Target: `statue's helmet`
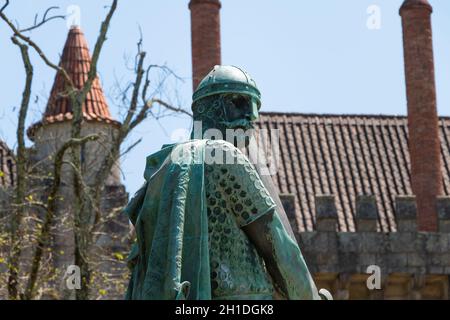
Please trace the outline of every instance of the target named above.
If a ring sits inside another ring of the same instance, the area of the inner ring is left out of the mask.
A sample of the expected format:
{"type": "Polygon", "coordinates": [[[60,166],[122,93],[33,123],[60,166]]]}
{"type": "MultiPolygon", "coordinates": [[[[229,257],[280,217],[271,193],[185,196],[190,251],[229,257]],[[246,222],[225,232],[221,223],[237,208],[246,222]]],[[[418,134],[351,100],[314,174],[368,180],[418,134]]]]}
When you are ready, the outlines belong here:
{"type": "Polygon", "coordinates": [[[261,105],[261,95],[259,90],[257,87],[255,82],[247,72],[235,66],[216,65],[213,69],[199,84],[193,95],[193,103],[203,98],[214,95],[230,93],[246,95],[250,96],[256,103],[258,106],[258,110],[261,105]]]}

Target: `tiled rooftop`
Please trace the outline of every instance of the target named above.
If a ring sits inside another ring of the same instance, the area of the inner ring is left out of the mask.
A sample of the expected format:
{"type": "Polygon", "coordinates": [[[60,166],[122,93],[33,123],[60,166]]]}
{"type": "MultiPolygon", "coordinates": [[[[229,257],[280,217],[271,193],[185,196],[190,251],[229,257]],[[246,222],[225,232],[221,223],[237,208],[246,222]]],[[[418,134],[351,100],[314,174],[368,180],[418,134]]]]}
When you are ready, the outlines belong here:
{"type": "MultiPolygon", "coordinates": [[[[86,40],[80,28],[76,27],[72,27],[69,32],[64,48],[60,64],[66,71],[72,80],[75,86],[79,89],[84,85],[88,78],[88,74],[91,64],[91,58],[86,40]]],[[[66,84],[63,75],[57,72],[44,115],[42,120],[30,128],[29,135],[32,136],[34,131],[33,129],[38,126],[44,124],[68,120],[72,120],[72,107],[68,97],[64,93],[66,84]]],[[[94,81],[83,106],[83,116],[86,121],[99,121],[118,124],[111,116],[98,76],[97,76],[94,81]]]]}
{"type": "MultiPolygon", "coordinates": [[[[411,195],[407,118],[399,116],[345,115],[332,115],[281,113],[262,113],[258,124],[259,128],[280,129],[281,166],[273,179],[281,194],[295,194],[295,210],[300,231],[315,231],[315,195],[335,194],[339,223],[339,231],[355,231],[355,214],[356,196],[362,194],[375,195],[379,213],[379,230],[383,232],[396,231],[395,214],[395,196],[400,195],[411,195]]],[[[450,195],[450,118],[440,118],[440,133],[442,144],[444,194],[450,195]]]]}

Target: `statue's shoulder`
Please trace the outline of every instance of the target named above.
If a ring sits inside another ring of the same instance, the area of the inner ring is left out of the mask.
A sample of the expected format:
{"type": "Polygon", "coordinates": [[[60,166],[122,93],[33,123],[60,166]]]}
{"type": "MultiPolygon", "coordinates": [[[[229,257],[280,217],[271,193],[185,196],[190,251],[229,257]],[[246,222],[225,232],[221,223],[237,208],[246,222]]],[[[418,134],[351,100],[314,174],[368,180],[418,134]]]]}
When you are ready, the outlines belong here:
{"type": "Polygon", "coordinates": [[[205,140],[206,146],[212,148],[221,149],[227,151],[239,151],[239,149],[237,148],[231,143],[227,141],[223,140],[211,140],[207,139],[209,140],[205,140]]]}
{"type": "Polygon", "coordinates": [[[225,155],[229,157],[246,159],[246,157],[242,151],[230,142],[223,140],[207,140],[206,143],[206,152],[214,150],[214,152],[220,151],[225,155]]]}
{"type": "Polygon", "coordinates": [[[207,165],[238,164],[246,165],[250,168],[253,168],[247,156],[240,150],[231,143],[224,140],[213,140],[204,139],[200,140],[191,140],[174,145],[167,154],[170,158],[172,164],[194,164],[203,163],[207,165]]]}
{"type": "Polygon", "coordinates": [[[231,143],[227,141],[223,140],[208,140],[206,144],[206,161],[211,159],[210,163],[215,164],[231,164],[244,165],[250,169],[254,169],[254,168],[246,154],[244,154],[241,150],[231,143]]]}
{"type": "Polygon", "coordinates": [[[222,149],[226,151],[233,151],[240,152],[240,150],[231,143],[227,141],[223,140],[201,139],[194,139],[186,141],[180,143],[167,145],[164,145],[162,149],[172,149],[190,148],[192,149],[202,147],[204,146],[210,148],[222,149]]]}

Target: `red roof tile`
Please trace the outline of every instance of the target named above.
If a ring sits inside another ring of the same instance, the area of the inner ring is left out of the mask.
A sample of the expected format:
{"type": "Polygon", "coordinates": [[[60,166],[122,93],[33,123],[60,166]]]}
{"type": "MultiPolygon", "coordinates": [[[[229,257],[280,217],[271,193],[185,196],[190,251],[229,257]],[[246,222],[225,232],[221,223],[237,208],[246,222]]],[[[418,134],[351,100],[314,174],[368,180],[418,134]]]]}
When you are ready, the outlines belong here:
{"type": "MultiPolygon", "coordinates": [[[[395,197],[399,195],[411,195],[407,118],[394,116],[340,115],[298,114],[280,113],[262,113],[258,123],[259,128],[280,130],[280,142],[281,166],[273,179],[281,194],[295,194],[295,209],[300,231],[311,231],[315,229],[315,195],[335,194],[340,231],[355,231],[356,196],[362,194],[370,194],[376,197],[378,207],[380,231],[387,232],[396,231],[395,212],[395,197]]],[[[440,133],[442,144],[444,194],[450,195],[450,118],[440,118],[440,133]]]]}
{"type": "MultiPolygon", "coordinates": [[[[80,90],[87,80],[91,64],[91,58],[86,40],[80,28],[76,27],[72,27],[69,32],[64,48],[60,64],[66,71],[76,87],[80,90]]],[[[29,136],[32,137],[35,127],[44,124],[70,120],[72,119],[72,107],[68,97],[64,93],[66,84],[64,78],[61,73],[57,73],[54,82],[43,118],[40,122],[32,126],[29,131],[29,136]]],[[[104,122],[118,124],[111,116],[98,76],[97,76],[94,81],[85,101],[82,107],[84,119],[88,121],[102,121],[104,122]]]]}

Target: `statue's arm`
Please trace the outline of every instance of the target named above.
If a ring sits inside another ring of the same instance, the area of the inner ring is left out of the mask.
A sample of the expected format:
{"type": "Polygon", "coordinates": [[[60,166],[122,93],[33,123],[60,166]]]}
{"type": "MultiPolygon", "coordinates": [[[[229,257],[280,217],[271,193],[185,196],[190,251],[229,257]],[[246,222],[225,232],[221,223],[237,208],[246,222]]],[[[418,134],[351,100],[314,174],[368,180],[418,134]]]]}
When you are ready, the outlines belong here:
{"type": "MultiPolygon", "coordinates": [[[[227,152],[227,159],[233,159],[233,164],[223,164],[224,179],[233,179],[234,183],[233,188],[229,188],[229,196],[228,201],[235,204],[232,210],[236,218],[237,223],[241,227],[255,247],[259,255],[263,258],[277,290],[288,299],[314,299],[318,298],[317,290],[311,277],[296,240],[288,232],[284,226],[277,211],[277,206],[253,165],[245,155],[232,145],[228,144],[223,150],[227,152]]],[[[218,148],[224,147],[224,142],[216,142],[218,148]]]]}
{"type": "Polygon", "coordinates": [[[267,269],[273,280],[276,289],[288,299],[320,299],[315,286],[297,243],[287,233],[275,209],[249,224],[242,228],[250,240],[254,245],[260,256],[264,259],[267,269]]]}

